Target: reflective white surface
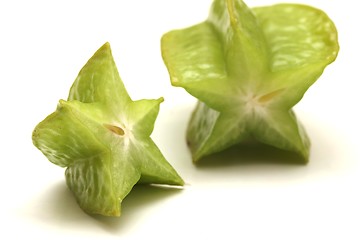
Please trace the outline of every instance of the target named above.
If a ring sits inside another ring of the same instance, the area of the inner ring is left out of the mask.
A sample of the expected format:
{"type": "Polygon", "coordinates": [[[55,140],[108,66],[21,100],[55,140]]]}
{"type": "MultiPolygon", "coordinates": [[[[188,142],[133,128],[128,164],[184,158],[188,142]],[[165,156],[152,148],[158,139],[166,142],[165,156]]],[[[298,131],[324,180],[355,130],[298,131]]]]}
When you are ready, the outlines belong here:
{"type": "MultiPolygon", "coordinates": [[[[242,161],[235,157],[194,166],[184,140],[186,124],[196,101],[182,89],[171,87],[167,71],[162,61],[160,51],[160,37],[167,31],[188,26],[206,19],[211,1],[167,1],[163,0],[117,1],[15,1],[0,1],[0,71],[1,75],[0,100],[1,113],[0,135],[2,158],[0,181],[2,211],[0,215],[2,222],[1,239],[167,239],[359,239],[360,206],[359,125],[359,36],[357,26],[360,20],[355,1],[346,0],[322,1],[299,0],[290,2],[304,3],[323,9],[334,21],[339,31],[340,52],[336,61],[327,68],[322,76],[308,91],[302,100],[295,108],[297,115],[304,125],[312,141],[311,157],[308,165],[282,164],[270,159],[278,157],[250,151],[242,152],[242,161]],[[152,137],[170,163],[176,168],[187,184],[183,190],[172,190],[145,186],[135,187],[123,204],[123,215],[119,218],[96,217],[87,215],[79,208],[64,182],[64,169],[51,164],[31,143],[31,133],[35,125],[54,110],[59,99],[66,99],[70,87],[80,69],[98,48],[106,41],[110,42],[120,75],[133,99],[165,97],[152,137]]],[[[274,0],[261,1],[247,0],[249,6],[278,3],[274,0]]]]}

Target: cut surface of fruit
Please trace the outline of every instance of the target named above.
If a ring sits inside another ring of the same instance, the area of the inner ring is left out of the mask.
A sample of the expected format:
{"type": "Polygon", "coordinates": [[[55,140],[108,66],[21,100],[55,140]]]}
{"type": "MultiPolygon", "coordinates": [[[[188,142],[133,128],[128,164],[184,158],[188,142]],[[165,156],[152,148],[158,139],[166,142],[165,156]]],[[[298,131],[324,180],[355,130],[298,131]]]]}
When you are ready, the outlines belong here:
{"type": "Polygon", "coordinates": [[[292,107],[299,102],[308,88],[320,77],[326,66],[335,60],[339,49],[335,25],[323,11],[309,6],[296,4],[281,4],[250,9],[242,0],[214,0],[207,20],[191,27],[168,32],[161,39],[162,57],[169,72],[172,85],[182,87],[199,100],[188,125],[187,138],[194,162],[204,157],[245,141],[250,138],[281,149],[298,153],[306,163],[309,158],[310,141],[304,129],[295,116],[292,107]]]}
{"type": "Polygon", "coordinates": [[[184,183],[180,176],[166,160],[150,137],[159,111],[159,105],[164,99],[132,101],[127,92],[119,75],[110,50],[110,46],[107,42],[96,52],[82,69],[71,88],[67,102],[61,99],[55,112],[50,115],[37,125],[33,132],[32,139],[35,146],[53,163],[66,168],[66,184],[72,191],[82,209],[86,212],[111,216],[119,216],[121,211],[121,203],[136,183],[176,185],[183,185],[184,183]]]}

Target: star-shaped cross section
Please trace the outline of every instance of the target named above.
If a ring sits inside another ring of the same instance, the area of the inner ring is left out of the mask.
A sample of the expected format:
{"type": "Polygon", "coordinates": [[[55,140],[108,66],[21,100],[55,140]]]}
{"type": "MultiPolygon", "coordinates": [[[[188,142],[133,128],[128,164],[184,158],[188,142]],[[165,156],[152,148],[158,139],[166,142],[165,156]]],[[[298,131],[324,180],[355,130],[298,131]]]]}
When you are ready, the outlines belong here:
{"type": "Polygon", "coordinates": [[[301,99],[308,88],[319,78],[326,66],[335,60],[338,52],[337,32],[333,23],[323,11],[308,6],[295,4],[281,4],[250,9],[240,0],[214,0],[208,19],[204,22],[185,29],[171,31],[162,37],[162,55],[170,74],[172,84],[183,88],[198,99],[199,103],[192,115],[187,132],[187,139],[195,162],[204,157],[245,141],[249,138],[284,150],[296,152],[307,162],[309,157],[309,139],[303,128],[296,118],[292,108],[301,99]]]}
{"type": "Polygon", "coordinates": [[[110,46],[107,42],[98,50],[82,69],[71,88],[67,102],[61,99],[56,111],[50,115],[37,126],[33,133],[33,142],[46,156],[53,163],[66,168],[66,183],[74,194],[79,204],[86,212],[114,216],[120,216],[120,204],[136,183],[149,183],[175,185],[183,185],[183,181],[173,168],[165,159],[150,137],[159,109],[159,105],[164,99],[132,101],[127,92],[119,75],[110,50],[110,46]]]}

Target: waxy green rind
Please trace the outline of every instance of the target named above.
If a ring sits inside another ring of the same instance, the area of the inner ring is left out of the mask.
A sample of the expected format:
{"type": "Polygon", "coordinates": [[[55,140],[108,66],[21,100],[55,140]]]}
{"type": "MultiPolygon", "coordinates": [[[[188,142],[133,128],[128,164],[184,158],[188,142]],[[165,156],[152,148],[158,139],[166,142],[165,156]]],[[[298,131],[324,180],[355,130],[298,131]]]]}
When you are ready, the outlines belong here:
{"type": "Polygon", "coordinates": [[[337,38],[337,33],[335,25],[323,11],[309,6],[296,4],[280,4],[272,6],[254,8],[253,11],[265,36],[269,49],[271,61],[271,71],[278,71],[297,68],[304,66],[315,64],[316,65],[322,63],[324,67],[335,60],[339,49],[337,38]]]}
{"type": "Polygon", "coordinates": [[[105,43],[100,49],[98,49],[94,55],[80,71],[71,88],[69,93],[68,100],[77,100],[84,103],[97,102],[101,102],[116,108],[115,110],[121,109],[132,101],[131,100],[121,80],[115,63],[113,59],[109,43],[105,43]]]}
{"type": "Polygon", "coordinates": [[[225,61],[229,80],[237,82],[239,77],[241,76],[243,81],[253,81],[250,79],[257,76],[264,71],[266,71],[268,66],[268,51],[264,35],[258,25],[257,19],[249,8],[245,4],[243,1],[224,0],[222,1],[215,0],[212,5],[209,16],[206,22],[210,23],[214,30],[214,32],[220,40],[222,44],[223,54],[223,58],[225,61]]]}
{"type": "Polygon", "coordinates": [[[162,39],[162,55],[169,72],[172,85],[181,87],[200,100],[190,120],[187,132],[187,140],[195,162],[204,157],[253,138],[259,141],[284,150],[296,152],[307,162],[309,157],[310,141],[304,129],[291,109],[301,99],[308,88],[320,77],[326,66],[335,60],[339,49],[336,29],[333,23],[323,11],[308,6],[295,4],[281,4],[250,9],[240,0],[215,0],[212,5],[208,19],[204,22],[185,29],[175,30],[165,34],[162,39]]]}
{"type": "Polygon", "coordinates": [[[231,90],[227,84],[223,84],[227,79],[226,65],[223,59],[223,52],[221,43],[216,35],[213,34],[213,27],[206,22],[192,27],[185,30],[177,30],[163,36],[161,42],[163,58],[170,73],[171,83],[175,86],[179,86],[185,88],[190,94],[198,96],[200,100],[219,107],[228,105],[231,101],[225,98],[221,103],[219,98],[222,92],[227,92],[231,90]],[[211,100],[216,99],[216,101],[211,100]]]}
{"type": "Polygon", "coordinates": [[[159,105],[164,99],[131,101],[120,78],[110,50],[110,46],[107,42],[101,47],[81,70],[70,91],[68,101],[60,100],[56,111],[50,115],[37,125],[33,132],[33,144],[40,149],[50,161],[62,167],[66,167],[66,181],[82,209],[87,212],[111,216],[119,216],[121,212],[121,203],[136,183],[179,185],[184,185],[183,180],[166,160],[150,137],[159,111],[159,105]]]}
{"type": "MultiPolygon", "coordinates": [[[[33,132],[32,138],[35,146],[40,149],[47,158],[53,163],[62,167],[66,167],[74,163],[77,159],[86,159],[99,154],[100,153],[106,151],[106,146],[92,133],[88,129],[88,127],[82,123],[88,119],[84,117],[79,121],[79,115],[72,105],[72,103],[60,100],[56,111],[47,117],[37,125],[33,132]]],[[[93,125],[98,126],[94,122],[93,125]]]]}

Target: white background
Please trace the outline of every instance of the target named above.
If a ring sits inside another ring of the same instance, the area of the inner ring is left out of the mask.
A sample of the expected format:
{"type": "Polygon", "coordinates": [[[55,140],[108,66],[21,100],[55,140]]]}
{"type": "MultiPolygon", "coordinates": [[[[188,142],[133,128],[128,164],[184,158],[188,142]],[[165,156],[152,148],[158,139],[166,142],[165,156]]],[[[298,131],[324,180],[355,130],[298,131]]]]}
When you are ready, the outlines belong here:
{"type": "MultiPolygon", "coordinates": [[[[167,71],[162,61],[160,51],[160,36],[169,30],[189,26],[204,20],[207,16],[211,1],[180,0],[96,1],[14,1],[0,1],[0,129],[1,151],[0,197],[1,239],[216,239],[360,239],[360,222],[359,109],[359,31],[360,15],[355,1],[345,0],[322,1],[300,0],[296,2],[312,5],[325,10],[337,25],[341,49],[338,58],[309,90],[295,109],[312,140],[311,158],[308,165],[280,164],[269,160],[277,156],[263,156],[254,152],[247,153],[245,161],[235,159],[225,160],[197,167],[193,165],[184,140],[186,124],[196,101],[182,89],[171,87],[167,71]],[[152,137],[170,163],[176,168],[187,184],[183,190],[172,190],[141,186],[134,189],[123,203],[123,215],[119,218],[89,216],[79,208],[64,182],[64,169],[52,164],[32,145],[31,134],[36,124],[55,110],[58,100],[67,98],[68,91],[78,72],[95,51],[106,41],[110,42],[115,60],[124,83],[133,99],[165,97],[152,137]]],[[[247,0],[248,6],[277,3],[275,0],[263,1],[247,0]]]]}

